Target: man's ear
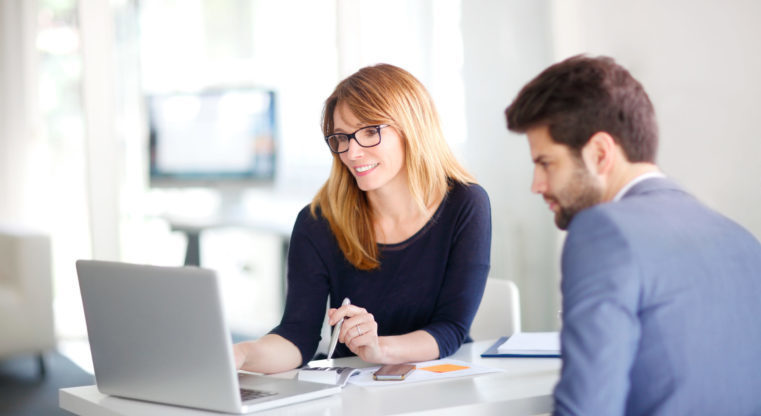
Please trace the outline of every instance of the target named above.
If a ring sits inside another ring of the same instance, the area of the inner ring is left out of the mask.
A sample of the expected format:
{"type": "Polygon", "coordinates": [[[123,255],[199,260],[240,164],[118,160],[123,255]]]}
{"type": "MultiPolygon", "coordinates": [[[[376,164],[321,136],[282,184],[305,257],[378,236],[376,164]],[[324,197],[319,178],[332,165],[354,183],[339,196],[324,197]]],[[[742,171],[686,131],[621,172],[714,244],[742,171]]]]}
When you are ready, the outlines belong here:
{"type": "Polygon", "coordinates": [[[582,149],[582,156],[588,168],[598,175],[607,175],[613,168],[617,153],[617,146],[615,141],[611,135],[603,131],[594,134],[584,146],[582,149]]]}

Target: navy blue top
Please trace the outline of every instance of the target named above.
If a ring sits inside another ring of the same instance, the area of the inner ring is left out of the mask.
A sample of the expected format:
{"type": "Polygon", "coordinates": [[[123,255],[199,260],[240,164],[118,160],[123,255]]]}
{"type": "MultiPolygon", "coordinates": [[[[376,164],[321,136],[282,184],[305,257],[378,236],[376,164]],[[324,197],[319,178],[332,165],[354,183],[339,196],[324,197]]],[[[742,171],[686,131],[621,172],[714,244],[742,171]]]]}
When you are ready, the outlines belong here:
{"type": "MultiPolygon", "coordinates": [[[[328,295],[331,307],[338,308],[345,297],[375,316],[379,336],[399,335],[423,329],[436,339],[441,358],[456,352],[463,342],[470,341],[468,332],[481,300],[490,265],[491,217],[489,198],[484,189],[476,184],[466,185],[454,183],[431,219],[412,237],[398,244],[379,244],[381,267],[370,271],[359,270],[348,262],[341,251],[327,221],[317,212],[318,219],[312,216],[307,205],[299,214],[292,233],[288,258],[287,282],[288,286],[285,310],[280,324],[271,331],[293,342],[300,350],[304,364],[313,358],[318,345],[328,295]]],[[[333,357],[349,356],[354,354],[343,344],[339,342],[333,357]]]]}

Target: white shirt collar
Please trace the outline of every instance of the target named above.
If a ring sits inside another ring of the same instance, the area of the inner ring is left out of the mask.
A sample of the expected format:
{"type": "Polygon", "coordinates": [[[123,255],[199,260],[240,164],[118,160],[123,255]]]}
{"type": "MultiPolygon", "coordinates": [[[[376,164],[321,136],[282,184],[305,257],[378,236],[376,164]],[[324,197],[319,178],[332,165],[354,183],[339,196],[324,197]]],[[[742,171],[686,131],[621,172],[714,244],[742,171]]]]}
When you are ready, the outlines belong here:
{"type": "Polygon", "coordinates": [[[621,189],[619,191],[615,196],[612,201],[615,202],[620,200],[626,193],[629,190],[635,185],[647,179],[661,177],[665,177],[664,173],[657,171],[653,172],[649,172],[641,175],[635,178],[628,183],[621,189]]]}

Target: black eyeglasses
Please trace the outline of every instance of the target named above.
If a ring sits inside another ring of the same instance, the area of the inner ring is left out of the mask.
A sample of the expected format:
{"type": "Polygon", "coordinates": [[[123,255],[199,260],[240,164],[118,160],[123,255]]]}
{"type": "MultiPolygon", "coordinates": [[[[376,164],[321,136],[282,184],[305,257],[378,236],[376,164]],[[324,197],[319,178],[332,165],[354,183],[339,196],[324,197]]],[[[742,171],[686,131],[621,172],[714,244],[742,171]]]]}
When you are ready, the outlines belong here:
{"type": "Polygon", "coordinates": [[[379,144],[381,140],[381,129],[390,126],[386,124],[379,125],[374,125],[363,127],[350,134],[340,133],[325,136],[325,140],[331,151],[338,154],[348,151],[350,139],[353,139],[362,147],[368,148],[373,147],[379,144]]]}

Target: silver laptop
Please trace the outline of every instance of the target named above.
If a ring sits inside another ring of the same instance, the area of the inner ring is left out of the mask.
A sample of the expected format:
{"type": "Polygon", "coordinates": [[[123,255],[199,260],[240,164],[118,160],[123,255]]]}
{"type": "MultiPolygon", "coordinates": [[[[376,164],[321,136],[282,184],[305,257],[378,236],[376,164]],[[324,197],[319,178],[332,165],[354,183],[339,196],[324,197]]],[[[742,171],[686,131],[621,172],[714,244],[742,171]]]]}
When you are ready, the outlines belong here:
{"type": "Polygon", "coordinates": [[[340,392],[339,386],[236,372],[230,335],[225,322],[217,277],[214,271],[192,267],[161,267],[109,262],[80,260],[76,263],[98,391],[103,394],[230,413],[247,413],[331,395],[340,392]]]}

